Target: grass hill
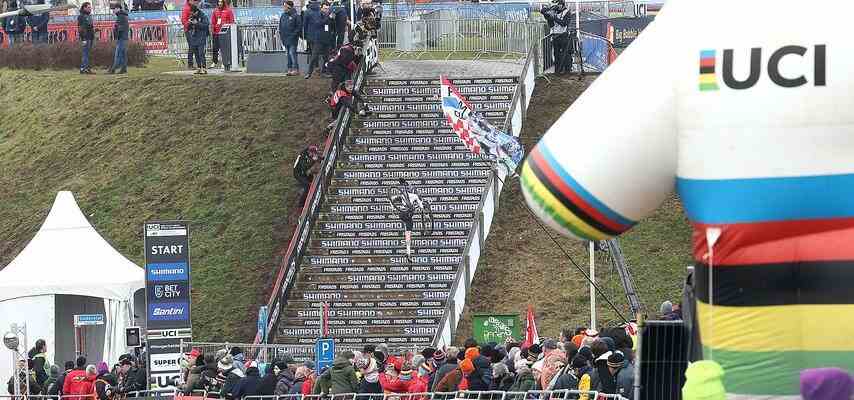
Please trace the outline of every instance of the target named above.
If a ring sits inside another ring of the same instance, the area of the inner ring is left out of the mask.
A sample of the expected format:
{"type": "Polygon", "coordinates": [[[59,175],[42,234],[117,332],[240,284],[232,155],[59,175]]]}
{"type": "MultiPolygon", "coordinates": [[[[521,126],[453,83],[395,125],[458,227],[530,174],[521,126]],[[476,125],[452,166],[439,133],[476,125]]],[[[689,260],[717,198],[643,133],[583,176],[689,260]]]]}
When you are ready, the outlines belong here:
{"type": "Polygon", "coordinates": [[[266,300],[280,249],[290,239],[288,214],[296,200],[290,168],[296,156],[308,142],[320,142],[326,136],[317,128],[325,125],[325,106],[321,103],[328,81],[319,79],[239,77],[196,77],[163,75],[159,72],[177,67],[173,60],[155,59],[147,68],[131,70],[129,76],[82,76],[73,72],[0,71],[0,203],[0,267],[9,263],[32,238],[48,212],[57,191],[70,189],[93,226],[122,253],[141,266],[143,261],[142,223],[150,219],[185,219],[191,221],[193,327],[197,340],[247,340],[253,336],[258,305],[266,300]]]}
{"type": "MultiPolygon", "coordinates": [[[[247,77],[190,77],[159,74],[175,67],[174,62],[155,58],[146,69],[132,69],[127,77],[85,76],[70,72],[0,71],[0,205],[0,267],[9,263],[31,239],[45,217],[58,190],[70,190],[96,229],[127,257],[142,265],[142,223],[149,219],[186,219],[191,221],[193,327],[196,340],[249,340],[254,334],[257,306],[265,301],[281,251],[287,245],[294,216],[290,214],[295,194],[290,169],[297,152],[310,142],[321,142],[319,115],[326,115],[321,99],[327,83],[323,80],[247,77]]],[[[543,335],[556,335],[560,326],[585,323],[588,314],[587,287],[581,275],[575,271],[527,212],[517,181],[506,186],[459,332],[468,336],[472,312],[522,313],[528,303],[535,305],[543,335]]],[[[677,200],[670,201],[621,240],[643,301],[653,310],[661,300],[678,294],[685,265],[689,263],[690,232],[677,200]]],[[[539,81],[523,132],[524,145],[529,149],[586,86],[573,81],[553,78],[539,81]]],[[[622,310],[627,310],[617,275],[600,261],[596,277],[622,310]]],[[[560,238],[561,243],[579,264],[586,267],[586,251],[581,244],[560,238]]],[[[601,322],[615,319],[600,300],[601,322]]]]}
{"type": "MultiPolygon", "coordinates": [[[[528,303],[534,306],[541,336],[557,337],[564,326],[589,326],[589,284],[537,223],[535,218],[527,209],[518,180],[504,186],[495,220],[477,269],[464,313],[458,326],[457,337],[460,342],[471,334],[472,315],[478,313],[518,314],[523,322],[528,303]]],[[[621,237],[620,242],[640,297],[649,315],[656,315],[662,300],[679,299],[686,266],[691,264],[691,231],[678,199],[674,196],[667,201],[654,213],[621,237]]],[[[574,79],[550,77],[550,82],[543,79],[538,80],[523,128],[521,138],[526,150],[530,150],[547,130],[592,81],[592,77],[580,83],[574,79]]],[[[629,316],[629,308],[618,275],[610,266],[604,253],[597,253],[596,281],[624,316],[629,316]]],[[[553,231],[549,231],[580,267],[588,271],[587,248],[584,243],[561,237],[553,231]]],[[[599,326],[612,326],[620,320],[600,296],[596,301],[599,326]]]]}

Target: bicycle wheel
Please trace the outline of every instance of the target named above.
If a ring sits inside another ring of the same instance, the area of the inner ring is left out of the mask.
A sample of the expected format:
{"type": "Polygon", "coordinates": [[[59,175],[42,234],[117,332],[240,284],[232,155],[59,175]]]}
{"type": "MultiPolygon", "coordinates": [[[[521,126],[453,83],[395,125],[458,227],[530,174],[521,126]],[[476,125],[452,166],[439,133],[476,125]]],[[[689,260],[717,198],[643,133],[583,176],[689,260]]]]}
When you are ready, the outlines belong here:
{"type": "Polygon", "coordinates": [[[421,226],[422,236],[428,236],[432,234],[434,226],[434,221],[432,211],[429,203],[424,202],[423,207],[420,212],[421,220],[421,226]]]}
{"type": "Polygon", "coordinates": [[[406,202],[406,195],[401,189],[396,187],[393,187],[388,190],[387,199],[393,209],[397,212],[404,212],[408,210],[406,202]],[[395,198],[403,200],[396,203],[394,200],[395,198]]]}

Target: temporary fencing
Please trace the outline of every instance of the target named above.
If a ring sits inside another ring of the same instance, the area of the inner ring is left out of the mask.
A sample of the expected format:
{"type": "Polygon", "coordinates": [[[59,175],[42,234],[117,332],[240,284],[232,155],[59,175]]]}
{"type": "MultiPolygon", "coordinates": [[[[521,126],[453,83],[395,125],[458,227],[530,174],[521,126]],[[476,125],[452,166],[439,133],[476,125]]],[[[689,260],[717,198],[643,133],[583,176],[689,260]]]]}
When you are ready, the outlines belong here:
{"type": "MultiPolygon", "coordinates": [[[[193,348],[197,348],[205,354],[214,354],[221,350],[229,351],[233,347],[240,347],[246,359],[250,359],[260,362],[271,362],[277,359],[281,359],[284,355],[288,355],[299,361],[314,359],[315,345],[283,344],[259,344],[237,343],[188,342],[181,341],[181,351],[188,354],[193,348]]],[[[411,345],[388,345],[390,355],[417,354],[424,346],[411,345]]],[[[353,345],[336,343],[336,351],[361,351],[364,345],[353,345]]]]}

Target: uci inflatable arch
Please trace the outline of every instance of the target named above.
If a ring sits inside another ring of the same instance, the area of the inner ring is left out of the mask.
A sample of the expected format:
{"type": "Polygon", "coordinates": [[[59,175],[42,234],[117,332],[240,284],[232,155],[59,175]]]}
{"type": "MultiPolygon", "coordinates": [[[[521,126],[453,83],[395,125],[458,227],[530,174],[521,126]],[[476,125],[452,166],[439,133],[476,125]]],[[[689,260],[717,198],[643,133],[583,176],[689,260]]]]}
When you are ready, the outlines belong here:
{"type": "Polygon", "coordinates": [[[799,399],[799,371],[810,368],[837,367],[854,372],[854,45],[850,33],[854,2],[820,1],[669,0],[656,19],[604,74],[562,115],[531,152],[523,165],[521,181],[526,200],[545,222],[565,235],[590,240],[606,239],[625,232],[657,208],[675,187],[692,225],[696,307],[704,358],[716,361],[725,369],[724,382],[729,399],[799,399]]]}

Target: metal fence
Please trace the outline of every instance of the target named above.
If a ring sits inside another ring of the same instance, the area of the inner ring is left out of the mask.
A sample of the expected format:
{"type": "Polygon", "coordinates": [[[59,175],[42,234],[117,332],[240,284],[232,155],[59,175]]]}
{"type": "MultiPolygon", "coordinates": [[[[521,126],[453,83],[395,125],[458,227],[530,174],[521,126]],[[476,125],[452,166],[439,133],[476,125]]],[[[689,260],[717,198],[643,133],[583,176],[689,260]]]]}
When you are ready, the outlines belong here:
{"type": "MultiPolygon", "coordinates": [[[[595,391],[563,390],[547,391],[510,392],[496,391],[467,391],[443,392],[362,394],[354,393],[327,395],[292,395],[244,396],[241,400],[451,400],[455,399],[476,400],[566,400],[580,398],[585,398],[589,400],[629,400],[617,394],[608,394],[595,391]]],[[[57,396],[35,395],[0,395],[0,400],[77,400],[96,399],[96,395],[69,395],[57,396]]],[[[129,397],[187,399],[182,393],[174,389],[169,391],[144,391],[129,393],[129,397]]],[[[193,391],[191,397],[216,398],[221,398],[222,392],[193,391]]]]}
{"type": "MultiPolygon", "coordinates": [[[[189,353],[193,348],[197,348],[205,354],[214,354],[219,351],[224,350],[228,351],[233,347],[240,347],[246,359],[250,359],[260,362],[271,362],[282,358],[286,354],[297,360],[302,361],[314,358],[315,345],[281,344],[264,344],[230,343],[192,342],[185,342],[181,341],[181,352],[185,353],[189,353]]],[[[390,355],[416,354],[424,347],[416,345],[389,345],[390,355]]],[[[361,351],[364,345],[352,345],[344,343],[336,343],[336,352],[351,351],[361,351]]]]}

